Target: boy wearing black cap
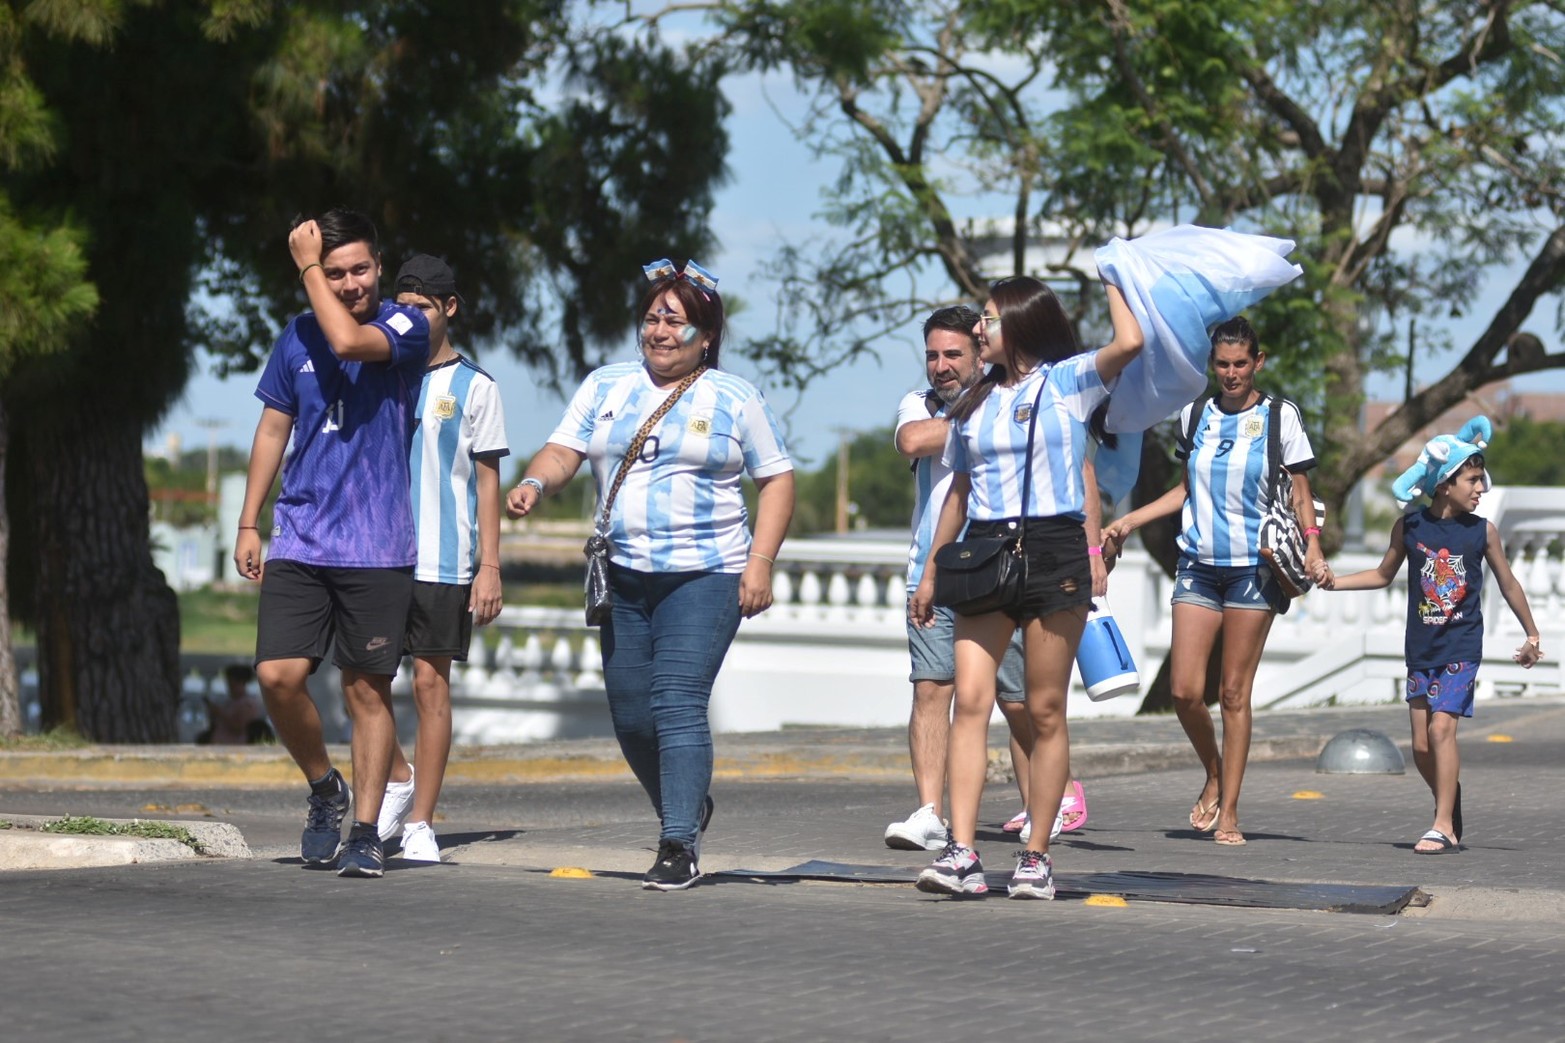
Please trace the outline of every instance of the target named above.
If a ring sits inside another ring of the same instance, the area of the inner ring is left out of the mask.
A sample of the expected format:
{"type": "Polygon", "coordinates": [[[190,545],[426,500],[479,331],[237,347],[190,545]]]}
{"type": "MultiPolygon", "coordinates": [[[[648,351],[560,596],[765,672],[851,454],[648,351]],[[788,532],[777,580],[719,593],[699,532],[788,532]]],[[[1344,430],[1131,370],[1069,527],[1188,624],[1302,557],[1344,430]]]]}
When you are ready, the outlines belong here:
{"type": "Polygon", "coordinates": [[[382,876],[384,856],[375,828],[396,737],[389,688],[399,662],[417,554],[409,495],[408,439],[430,342],[428,321],[421,311],[380,299],[377,232],[367,216],[339,208],[293,228],[288,245],[313,310],[296,317],[279,337],[256,390],[264,406],[255,434],[233,561],[242,576],[261,581],[255,670],[276,732],[310,782],[311,794],[300,854],[307,865],[336,865],[340,876],[382,876]],[[352,741],[354,823],[344,846],[340,828],[350,806],[350,793],[326,750],[320,716],[306,681],[333,645],[333,662],[341,669],[344,701],[354,725],[352,741]],[[291,438],[293,443],[276,505],[268,560],[263,571],[257,521],[291,438]]]}
{"type": "Polygon", "coordinates": [[[431,825],[452,739],[449,677],[453,660],[466,660],[473,625],[487,625],[500,612],[502,597],[499,569],[499,460],[508,454],[502,405],[495,380],[452,347],[448,326],[462,303],[451,268],[443,260],[423,254],[410,258],[399,270],[395,284],[398,304],[418,309],[429,323],[431,349],[419,396],[410,459],[412,503],[418,546],[413,597],[403,652],[414,657],[414,691],[419,720],[415,749],[416,774],[397,746],[377,826],[382,842],[402,833],[402,858],[414,861],[439,862],[439,846],[431,825]]]}

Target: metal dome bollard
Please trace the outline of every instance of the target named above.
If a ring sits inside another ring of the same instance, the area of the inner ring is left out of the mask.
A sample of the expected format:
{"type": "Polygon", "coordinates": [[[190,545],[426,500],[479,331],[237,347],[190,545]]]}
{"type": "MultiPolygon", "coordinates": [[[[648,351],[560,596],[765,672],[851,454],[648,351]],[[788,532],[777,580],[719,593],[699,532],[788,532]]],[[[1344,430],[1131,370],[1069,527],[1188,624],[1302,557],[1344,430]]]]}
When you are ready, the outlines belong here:
{"type": "Polygon", "coordinates": [[[1405,774],[1405,760],[1393,742],[1385,734],[1367,729],[1351,729],[1335,736],[1326,743],[1316,760],[1316,772],[1326,774],[1405,774]]]}

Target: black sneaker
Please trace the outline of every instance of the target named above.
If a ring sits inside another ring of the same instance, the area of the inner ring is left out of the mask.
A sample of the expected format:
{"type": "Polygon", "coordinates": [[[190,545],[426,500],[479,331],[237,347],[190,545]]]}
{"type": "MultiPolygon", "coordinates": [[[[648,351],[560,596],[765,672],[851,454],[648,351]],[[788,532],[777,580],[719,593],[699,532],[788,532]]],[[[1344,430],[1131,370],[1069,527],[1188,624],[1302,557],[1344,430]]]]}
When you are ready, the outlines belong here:
{"type": "Polygon", "coordinates": [[[339,857],[337,872],[339,876],[374,877],[383,877],[385,857],[382,842],[373,830],[368,833],[350,836],[339,857]]]}
{"type": "Polygon", "coordinates": [[[700,876],[693,850],[680,841],[664,839],[660,843],[657,860],[644,877],[643,888],[664,891],[683,890],[693,885],[700,876]]]}
{"type": "Polygon", "coordinates": [[[308,801],[307,823],[301,838],[301,857],[307,865],[328,865],[334,862],[342,845],[342,824],[351,806],[351,793],[339,775],[337,779],[339,789],[335,796],[319,796],[312,792],[308,801]]]}

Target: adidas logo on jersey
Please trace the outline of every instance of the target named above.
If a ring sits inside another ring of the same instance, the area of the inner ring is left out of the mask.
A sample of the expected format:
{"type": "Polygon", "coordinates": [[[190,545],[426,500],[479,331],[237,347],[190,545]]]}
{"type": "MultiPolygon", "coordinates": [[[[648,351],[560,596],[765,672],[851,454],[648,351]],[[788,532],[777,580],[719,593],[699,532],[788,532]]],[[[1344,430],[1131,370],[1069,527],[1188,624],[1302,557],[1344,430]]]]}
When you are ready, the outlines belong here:
{"type": "Polygon", "coordinates": [[[598,421],[612,421],[614,418],[614,414],[612,410],[608,410],[598,417],[598,421]]]}
{"type": "Polygon", "coordinates": [[[312,359],[307,359],[297,372],[302,373],[314,373],[315,371],[312,359]]]}

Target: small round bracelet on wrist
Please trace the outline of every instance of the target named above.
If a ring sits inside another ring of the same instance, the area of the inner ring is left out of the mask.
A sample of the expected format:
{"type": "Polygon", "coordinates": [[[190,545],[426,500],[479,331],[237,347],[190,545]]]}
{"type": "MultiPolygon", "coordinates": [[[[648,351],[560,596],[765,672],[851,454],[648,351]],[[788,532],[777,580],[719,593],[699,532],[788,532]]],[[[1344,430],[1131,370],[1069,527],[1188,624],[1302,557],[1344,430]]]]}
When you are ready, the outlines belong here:
{"type": "Polygon", "coordinates": [[[495,569],[497,572],[500,571],[500,566],[494,563],[484,562],[480,564],[480,568],[486,568],[484,567],[495,569]]]}
{"type": "Polygon", "coordinates": [[[1088,556],[1102,556],[1103,550],[1101,546],[1093,545],[1089,545],[1087,548],[1087,552],[1088,556]]]}
{"type": "Polygon", "coordinates": [[[776,563],[775,559],[766,555],[757,552],[751,551],[748,556],[759,558],[771,564],[775,565],[776,563]]]}
{"type": "Polygon", "coordinates": [[[258,527],[255,525],[238,525],[236,529],[243,531],[243,530],[258,531],[258,527]]]}
{"type": "Polygon", "coordinates": [[[1303,534],[1306,539],[1312,536],[1318,536],[1321,530],[1317,527],[1312,526],[1304,529],[1303,534]]]}
{"type": "Polygon", "coordinates": [[[321,268],[324,272],[324,266],[319,262],[312,262],[299,271],[299,279],[302,285],[306,273],[312,268],[321,268]]]}
{"type": "Polygon", "coordinates": [[[529,476],[523,478],[518,485],[518,489],[522,486],[530,486],[536,489],[541,498],[545,492],[545,485],[541,480],[535,477],[529,476]]]}

